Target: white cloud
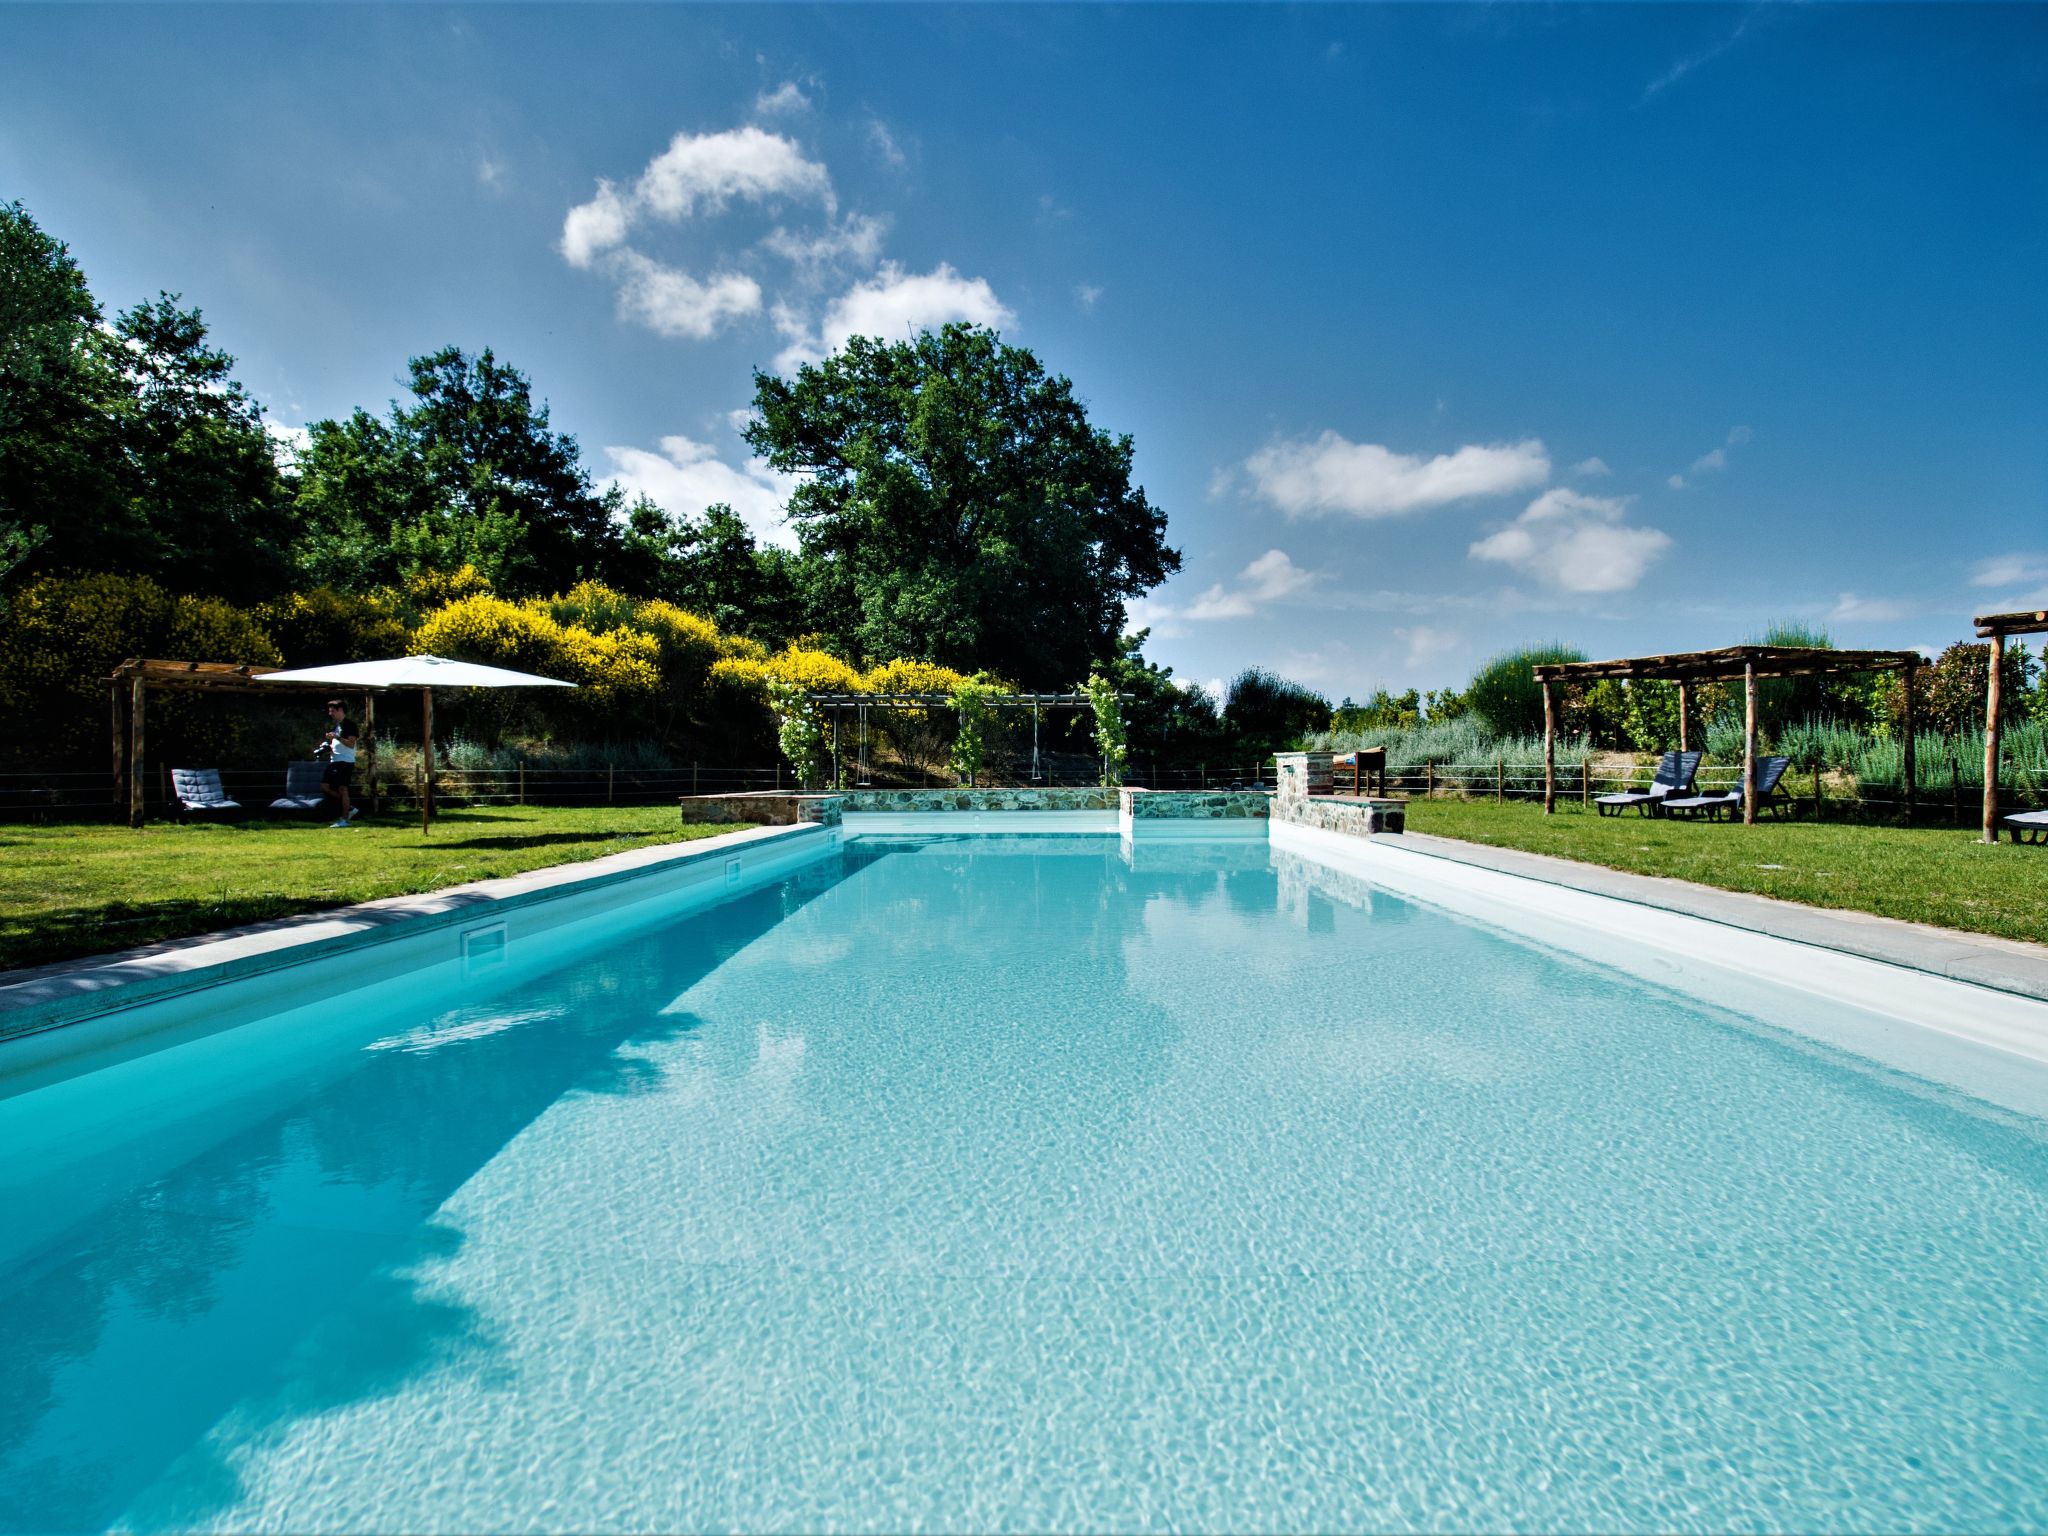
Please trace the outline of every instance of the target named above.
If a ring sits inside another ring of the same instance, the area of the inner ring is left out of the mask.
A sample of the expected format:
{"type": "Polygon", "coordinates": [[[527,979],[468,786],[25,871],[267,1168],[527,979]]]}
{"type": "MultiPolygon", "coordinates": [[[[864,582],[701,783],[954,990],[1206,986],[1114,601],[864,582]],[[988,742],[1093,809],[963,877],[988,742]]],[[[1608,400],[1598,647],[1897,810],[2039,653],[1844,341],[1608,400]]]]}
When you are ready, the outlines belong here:
{"type": "Polygon", "coordinates": [[[885,165],[893,169],[903,167],[907,161],[907,155],[887,125],[878,118],[870,118],[867,129],[867,141],[870,148],[885,165]]]}
{"type": "Polygon", "coordinates": [[[1437,658],[1456,651],[1462,643],[1462,635],[1456,631],[1424,625],[1397,627],[1394,631],[1395,636],[1405,642],[1407,647],[1406,662],[1411,667],[1424,665],[1437,658]]]}
{"type": "Polygon", "coordinates": [[[818,202],[831,212],[836,206],[826,167],[806,158],[795,141],[751,125],[718,133],[696,135],[677,133],[668,148],[650,162],[636,184],[633,195],[639,207],[658,218],[674,221],[703,211],[716,214],[733,197],[761,203],[782,196],[818,202]]]}
{"type": "Polygon", "coordinates": [[[763,300],[760,287],[752,278],[740,273],[720,273],[703,282],[628,249],[618,252],[611,264],[618,280],[618,311],[621,318],[636,321],[663,336],[703,339],[712,335],[729,320],[759,311],[763,300]]]}
{"type": "Polygon", "coordinates": [[[1076,285],[1074,291],[1077,302],[1084,311],[1093,311],[1105,291],[1101,285],[1083,283],[1076,285]]]}
{"type": "Polygon", "coordinates": [[[1915,610],[1909,605],[1900,601],[1859,597],[1855,593],[1843,592],[1827,616],[1830,622],[1885,622],[1899,620],[1909,616],[1915,610]]]}
{"type": "Polygon", "coordinates": [[[805,112],[811,105],[810,99],[794,81],[785,81],[772,91],[763,91],[757,95],[754,105],[754,115],[762,117],[805,112]]]}
{"type": "Polygon", "coordinates": [[[303,426],[290,426],[266,419],[264,423],[264,430],[269,439],[273,458],[282,470],[294,471],[300,458],[310,446],[310,430],[303,426]]]}
{"type": "Polygon", "coordinates": [[[879,258],[888,220],[854,213],[814,234],[797,233],[778,226],[764,241],[765,246],[814,279],[827,269],[845,264],[872,268],[879,258]]]}
{"type": "Polygon", "coordinates": [[[1317,579],[1317,574],[1296,566],[1284,551],[1276,548],[1266,552],[1248,564],[1242,573],[1242,578],[1255,600],[1263,602],[1275,601],[1302,591],[1317,579]]]}
{"type": "Polygon", "coordinates": [[[1572,466],[1571,474],[1581,477],[1603,477],[1611,474],[1611,469],[1603,459],[1597,456],[1591,456],[1572,466]]]}
{"type": "Polygon", "coordinates": [[[486,155],[479,159],[477,174],[479,183],[489,189],[498,190],[502,187],[506,172],[503,164],[490,156],[486,155]]]}
{"type": "Polygon", "coordinates": [[[1256,558],[1244,568],[1231,588],[1219,582],[1207,588],[1185,611],[1184,617],[1195,622],[1253,617],[1261,604],[1283,600],[1304,591],[1320,579],[1320,574],[1298,567],[1286,553],[1276,547],[1256,558]]]}
{"type": "MultiPolygon", "coordinates": [[[[1729,461],[1729,449],[1747,444],[1754,436],[1752,429],[1745,425],[1736,425],[1729,430],[1722,444],[1700,455],[1689,465],[1689,473],[1694,476],[1719,472],[1725,469],[1729,461]]],[[[1666,482],[1673,489],[1683,489],[1689,483],[1684,475],[1673,473],[1666,482]]]]}
{"type": "Polygon", "coordinates": [[[752,277],[726,272],[702,280],[648,257],[625,244],[635,226],[650,218],[673,222],[698,213],[716,213],[734,198],[757,202],[786,197],[818,202],[831,214],[837,209],[825,166],[806,158],[794,140],[750,126],[714,134],[678,134],[664,151],[652,159],[628,191],[602,178],[592,199],[571,209],[565,217],[558,249],[572,267],[605,270],[617,284],[619,313],[664,335],[700,338],[713,334],[725,321],[761,309],[761,291],[752,277]]]}
{"type": "Polygon", "coordinates": [[[1629,499],[1589,496],[1560,487],[1538,496],[1512,524],[1469,546],[1470,558],[1501,562],[1552,587],[1575,593],[1603,593],[1631,590],[1673,541],[1659,529],[1622,526],[1629,499]]]}
{"type": "Polygon", "coordinates": [[[1221,620],[1252,617],[1256,610],[1251,597],[1245,592],[1227,592],[1222,584],[1217,583],[1205,590],[1186,610],[1186,618],[1198,621],[1221,620]]]}
{"type": "Polygon", "coordinates": [[[1178,610],[1168,603],[1150,597],[1139,597],[1127,602],[1125,630],[1127,634],[1147,629],[1155,639],[1169,639],[1186,637],[1188,631],[1178,610]]]}
{"type": "Polygon", "coordinates": [[[573,266],[586,269],[599,254],[622,244],[628,232],[632,216],[629,207],[610,181],[600,179],[596,194],[590,202],[573,207],[565,218],[560,248],[566,260],[573,266]]]}
{"type": "Polygon", "coordinates": [[[1380,445],[1352,443],[1332,430],[1314,438],[1272,443],[1244,462],[1257,494],[1290,516],[1312,516],[1335,512],[1377,518],[1533,488],[1549,479],[1550,463],[1542,442],[1533,438],[1514,444],[1470,445],[1429,458],[1398,453],[1380,445]]]}
{"type": "MultiPolygon", "coordinates": [[[[857,283],[829,305],[817,333],[784,330],[796,338],[777,358],[777,369],[786,372],[840,348],[854,335],[878,336],[891,343],[956,320],[999,328],[1014,323],[1014,314],[999,300],[985,278],[966,278],[945,262],[926,274],[907,273],[894,263],[885,263],[873,278],[857,283]]],[[[792,317],[786,313],[777,317],[778,327],[792,317]]]]}
{"type": "Polygon", "coordinates": [[[1988,558],[1977,563],[1969,577],[1971,585],[1982,587],[2012,587],[2048,581],[2048,553],[2015,552],[1988,558]]]}
{"type": "Polygon", "coordinates": [[[697,517],[707,506],[722,502],[732,506],[759,542],[795,549],[796,539],[782,512],[802,477],[777,472],[757,458],[738,468],[722,459],[713,447],[680,435],[661,438],[658,452],[638,448],[609,446],[605,450],[613,465],[612,480],[630,497],[644,493],[673,515],[697,517]]]}

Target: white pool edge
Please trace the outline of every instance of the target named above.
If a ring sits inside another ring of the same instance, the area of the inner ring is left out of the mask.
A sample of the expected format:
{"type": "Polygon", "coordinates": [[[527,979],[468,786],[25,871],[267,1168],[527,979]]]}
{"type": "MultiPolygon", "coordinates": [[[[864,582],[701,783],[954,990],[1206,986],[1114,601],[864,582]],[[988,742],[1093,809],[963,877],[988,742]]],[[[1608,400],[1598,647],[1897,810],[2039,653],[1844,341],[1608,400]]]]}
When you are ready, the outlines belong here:
{"type": "Polygon", "coordinates": [[[513,921],[547,927],[589,916],[597,907],[644,900],[689,883],[735,894],[829,853],[841,842],[838,828],[807,825],[749,828],[685,842],[667,843],[509,876],[290,917],[205,936],[0,975],[0,1067],[10,1069],[59,1047],[30,1043],[62,1031],[67,1055],[82,1043],[73,1032],[98,1024],[95,1034],[119,1033],[104,1026],[109,1016],[180,999],[236,982],[271,982],[310,963],[352,957],[358,974],[390,972],[394,960],[418,963],[422,945],[446,949],[471,934],[513,921]]]}
{"type": "Polygon", "coordinates": [[[2048,1111],[2048,1003],[2010,991],[1613,895],[1464,862],[1384,837],[1360,838],[1274,822],[1271,846],[1394,895],[1415,900],[1772,1024],[2032,1116],[2048,1111]],[[1787,995],[1823,1005],[1788,1011],[1775,1000],[1787,995]]]}

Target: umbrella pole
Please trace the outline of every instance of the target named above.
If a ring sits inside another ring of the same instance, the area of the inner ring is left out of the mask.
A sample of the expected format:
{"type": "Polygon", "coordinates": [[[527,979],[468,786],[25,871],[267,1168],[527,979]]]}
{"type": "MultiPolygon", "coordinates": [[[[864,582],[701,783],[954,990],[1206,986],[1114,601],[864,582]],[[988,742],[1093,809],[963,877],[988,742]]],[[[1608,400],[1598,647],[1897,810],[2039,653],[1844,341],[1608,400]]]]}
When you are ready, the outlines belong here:
{"type": "Polygon", "coordinates": [[[428,834],[433,789],[432,776],[432,688],[422,688],[421,693],[422,710],[423,764],[423,778],[421,808],[423,836],[428,834]]]}

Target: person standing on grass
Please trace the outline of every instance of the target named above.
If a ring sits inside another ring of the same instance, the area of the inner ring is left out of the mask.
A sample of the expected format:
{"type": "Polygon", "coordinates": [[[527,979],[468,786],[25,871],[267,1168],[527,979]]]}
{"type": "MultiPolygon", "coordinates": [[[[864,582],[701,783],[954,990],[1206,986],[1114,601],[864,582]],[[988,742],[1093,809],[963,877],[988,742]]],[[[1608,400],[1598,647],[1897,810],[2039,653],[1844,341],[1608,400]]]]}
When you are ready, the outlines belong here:
{"type": "Polygon", "coordinates": [[[328,701],[329,724],[315,755],[324,759],[326,764],[322,779],[322,795],[335,802],[340,812],[339,818],[330,824],[330,828],[347,828],[357,816],[357,810],[351,805],[351,786],[356,758],[357,726],[347,717],[342,700],[328,701]]]}

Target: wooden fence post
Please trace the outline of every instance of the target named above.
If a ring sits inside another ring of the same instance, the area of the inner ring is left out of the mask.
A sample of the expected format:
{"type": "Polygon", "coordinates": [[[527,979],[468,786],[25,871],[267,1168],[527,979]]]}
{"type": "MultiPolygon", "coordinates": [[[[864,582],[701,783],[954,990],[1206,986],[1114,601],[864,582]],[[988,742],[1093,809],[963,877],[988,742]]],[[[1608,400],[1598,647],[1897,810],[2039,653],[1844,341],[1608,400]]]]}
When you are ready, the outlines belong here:
{"type": "Polygon", "coordinates": [[[1813,769],[1814,813],[1814,821],[1819,822],[1822,818],[1822,769],[1817,759],[1813,769]]]}
{"type": "Polygon", "coordinates": [[[1496,798],[1497,804],[1504,803],[1505,791],[1504,758],[1497,758],[1496,769],[1496,798]]]}
{"type": "Polygon", "coordinates": [[[1425,760],[1425,799],[1434,799],[1434,769],[1433,760],[1425,760]]]}
{"type": "Polygon", "coordinates": [[[615,799],[615,789],[614,785],[615,775],[615,765],[608,763],[607,768],[607,797],[608,803],[613,803],[615,799]]]}
{"type": "Polygon", "coordinates": [[[1915,698],[1916,666],[1910,663],[1903,669],[1904,690],[1902,731],[1903,737],[1903,789],[1905,820],[1910,827],[1915,817],[1917,794],[1917,732],[1915,698]]]}
{"type": "Polygon", "coordinates": [[[1582,808],[1590,805],[1590,757],[1582,758],[1581,769],[1581,800],[1582,808]]]}
{"type": "Polygon", "coordinates": [[[525,764],[522,759],[517,766],[518,777],[517,786],[518,805],[525,805],[525,764]]]}

